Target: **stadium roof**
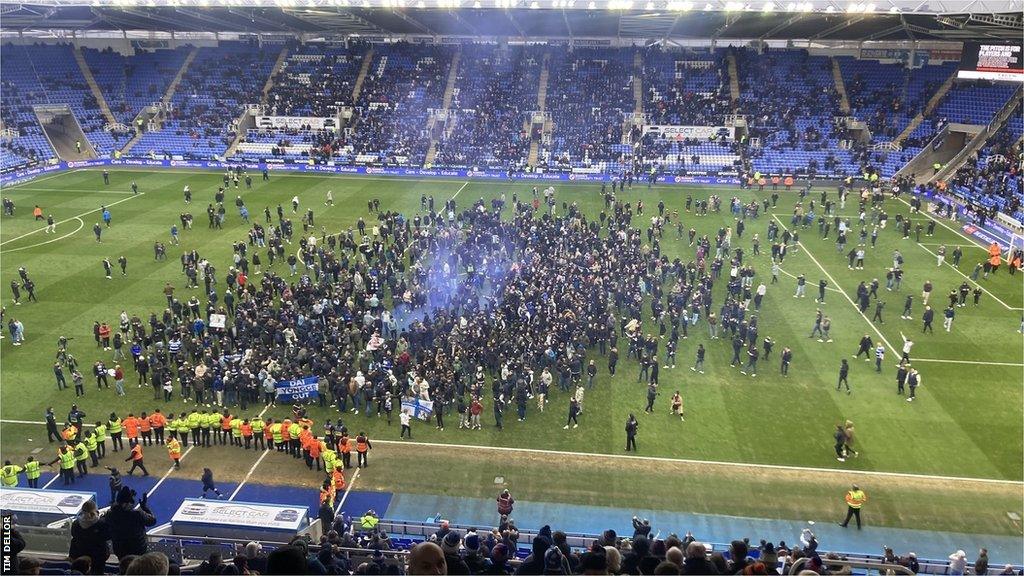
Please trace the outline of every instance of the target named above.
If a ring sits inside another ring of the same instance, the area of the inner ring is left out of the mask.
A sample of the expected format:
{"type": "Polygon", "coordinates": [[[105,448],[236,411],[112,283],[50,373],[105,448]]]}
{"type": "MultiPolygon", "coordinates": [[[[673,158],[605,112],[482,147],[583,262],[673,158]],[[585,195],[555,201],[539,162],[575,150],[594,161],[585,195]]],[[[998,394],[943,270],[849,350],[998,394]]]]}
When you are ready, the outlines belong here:
{"type": "Polygon", "coordinates": [[[725,41],[732,39],[851,41],[930,41],[999,40],[1019,42],[1024,34],[1022,23],[1023,0],[812,0],[808,1],[768,0],[739,1],[725,0],[271,0],[38,0],[23,3],[0,0],[0,28],[7,30],[116,30],[182,32],[220,32],[352,35],[488,36],[526,38],[710,39],[725,41]]]}

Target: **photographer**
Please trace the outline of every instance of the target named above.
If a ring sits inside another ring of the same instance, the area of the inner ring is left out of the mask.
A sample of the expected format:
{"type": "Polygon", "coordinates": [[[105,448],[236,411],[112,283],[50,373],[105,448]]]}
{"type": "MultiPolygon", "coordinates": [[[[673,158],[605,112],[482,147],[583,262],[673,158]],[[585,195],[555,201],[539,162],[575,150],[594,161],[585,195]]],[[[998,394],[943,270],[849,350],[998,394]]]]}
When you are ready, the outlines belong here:
{"type": "Polygon", "coordinates": [[[135,500],[136,492],[124,485],[118,493],[115,503],[103,517],[110,528],[110,536],[114,554],[121,558],[130,555],[141,555],[147,552],[146,533],[146,528],[156,524],[156,518],[148,507],[147,501],[148,495],[144,493],[136,509],[135,500]]]}

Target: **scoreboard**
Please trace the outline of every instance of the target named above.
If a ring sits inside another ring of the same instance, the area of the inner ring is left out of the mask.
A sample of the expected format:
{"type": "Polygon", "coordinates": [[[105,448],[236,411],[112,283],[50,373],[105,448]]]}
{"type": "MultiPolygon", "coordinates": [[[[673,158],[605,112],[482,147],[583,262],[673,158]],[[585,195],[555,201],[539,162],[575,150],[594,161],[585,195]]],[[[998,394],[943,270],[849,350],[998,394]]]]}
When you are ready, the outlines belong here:
{"type": "Polygon", "coordinates": [[[982,79],[996,81],[1024,82],[1024,70],[1022,56],[1022,44],[965,43],[963,48],[961,66],[958,72],[958,78],[967,79],[982,79]]]}

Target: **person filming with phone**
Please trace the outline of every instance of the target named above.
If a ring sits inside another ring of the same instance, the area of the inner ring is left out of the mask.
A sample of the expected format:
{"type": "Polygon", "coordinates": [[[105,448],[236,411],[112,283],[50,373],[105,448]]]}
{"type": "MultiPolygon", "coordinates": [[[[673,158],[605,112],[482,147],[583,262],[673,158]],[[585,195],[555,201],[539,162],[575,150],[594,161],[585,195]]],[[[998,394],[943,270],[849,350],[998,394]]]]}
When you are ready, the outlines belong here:
{"type": "Polygon", "coordinates": [[[127,486],[122,486],[117,495],[115,502],[104,516],[107,523],[110,528],[110,537],[114,554],[121,558],[130,555],[141,555],[147,553],[147,545],[146,534],[147,528],[156,524],[156,518],[148,506],[148,495],[144,493],[136,506],[136,492],[127,486]]]}

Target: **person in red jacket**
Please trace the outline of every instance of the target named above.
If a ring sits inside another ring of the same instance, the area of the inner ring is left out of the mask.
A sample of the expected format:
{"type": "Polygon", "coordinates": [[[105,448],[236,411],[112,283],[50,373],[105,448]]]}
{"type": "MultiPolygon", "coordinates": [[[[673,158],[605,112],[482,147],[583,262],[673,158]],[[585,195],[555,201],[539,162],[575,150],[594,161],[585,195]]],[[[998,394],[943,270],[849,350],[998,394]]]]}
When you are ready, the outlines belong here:
{"type": "Polygon", "coordinates": [[[497,498],[497,509],[499,516],[507,516],[512,514],[514,502],[514,498],[510,494],[509,490],[505,489],[497,498]]]}

